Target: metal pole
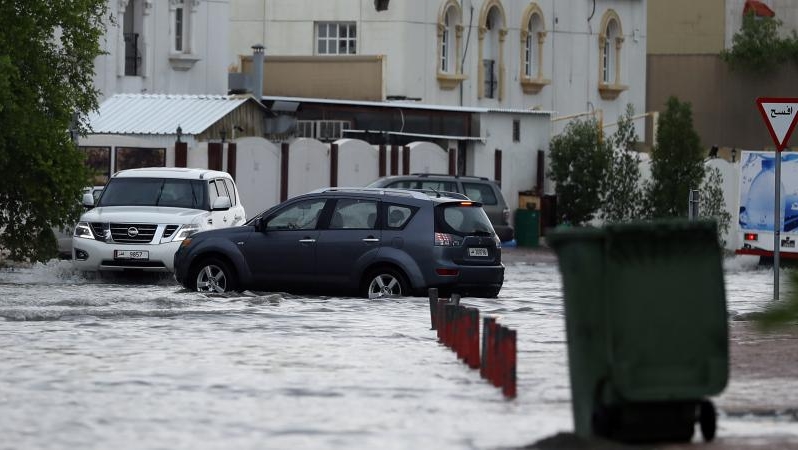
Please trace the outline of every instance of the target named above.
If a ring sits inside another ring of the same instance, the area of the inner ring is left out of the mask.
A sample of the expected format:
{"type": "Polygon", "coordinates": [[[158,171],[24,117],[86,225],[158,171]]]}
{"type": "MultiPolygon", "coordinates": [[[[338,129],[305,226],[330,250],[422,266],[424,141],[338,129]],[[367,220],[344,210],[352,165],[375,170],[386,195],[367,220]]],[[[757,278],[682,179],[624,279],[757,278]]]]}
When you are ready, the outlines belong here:
{"type": "Polygon", "coordinates": [[[700,190],[695,189],[690,189],[689,193],[688,206],[688,219],[692,221],[697,220],[699,216],[700,190]]]}
{"type": "Polygon", "coordinates": [[[781,213],[780,200],[781,157],[781,152],[778,148],[775,154],[775,187],[774,216],[774,261],[773,265],[774,275],[774,299],[779,300],[779,289],[780,249],[780,217],[781,213]]]}

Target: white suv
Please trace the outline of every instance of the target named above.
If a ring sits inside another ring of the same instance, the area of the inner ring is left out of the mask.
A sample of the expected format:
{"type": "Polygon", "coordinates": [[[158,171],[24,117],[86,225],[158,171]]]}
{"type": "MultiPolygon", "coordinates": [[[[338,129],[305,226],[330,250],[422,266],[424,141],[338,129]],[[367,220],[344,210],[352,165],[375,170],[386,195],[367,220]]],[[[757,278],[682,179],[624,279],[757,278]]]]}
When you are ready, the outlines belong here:
{"type": "Polygon", "coordinates": [[[73,261],[78,269],[86,271],[107,271],[140,270],[156,272],[172,272],[174,254],[183,240],[197,232],[244,224],[246,217],[235,183],[228,173],[202,169],[160,167],[124,170],[113,174],[96,203],[91,194],[84,194],[83,205],[93,208],[83,214],[75,227],[72,244],[73,261]]]}

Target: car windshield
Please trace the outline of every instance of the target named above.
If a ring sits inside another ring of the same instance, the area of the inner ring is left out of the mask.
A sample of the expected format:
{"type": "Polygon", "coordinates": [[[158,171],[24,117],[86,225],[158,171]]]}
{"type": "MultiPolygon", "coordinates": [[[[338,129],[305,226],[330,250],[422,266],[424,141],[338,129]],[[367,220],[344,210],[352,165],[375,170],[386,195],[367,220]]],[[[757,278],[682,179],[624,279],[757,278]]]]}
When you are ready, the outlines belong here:
{"type": "Polygon", "coordinates": [[[199,209],[208,209],[204,202],[206,197],[204,193],[205,183],[200,180],[153,178],[112,178],[106,186],[97,206],[162,206],[199,209]]]}
{"type": "Polygon", "coordinates": [[[495,233],[493,228],[484,210],[478,205],[468,202],[464,203],[448,203],[441,205],[436,208],[436,232],[454,233],[461,236],[472,235],[482,235],[489,236],[495,233]]]}

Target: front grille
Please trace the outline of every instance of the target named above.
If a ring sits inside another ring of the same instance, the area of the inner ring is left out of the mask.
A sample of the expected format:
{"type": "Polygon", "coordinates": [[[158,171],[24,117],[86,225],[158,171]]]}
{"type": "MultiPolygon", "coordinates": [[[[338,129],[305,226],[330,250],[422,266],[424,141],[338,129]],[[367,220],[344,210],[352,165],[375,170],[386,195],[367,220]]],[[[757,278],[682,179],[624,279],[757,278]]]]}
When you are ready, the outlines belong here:
{"type": "Polygon", "coordinates": [[[172,236],[179,227],[179,225],[166,225],[166,226],[163,233],[163,238],[168,238],[172,236]]]}
{"type": "Polygon", "coordinates": [[[113,241],[121,243],[149,243],[153,241],[157,228],[157,224],[143,224],[121,223],[110,223],[110,230],[113,241]]]}

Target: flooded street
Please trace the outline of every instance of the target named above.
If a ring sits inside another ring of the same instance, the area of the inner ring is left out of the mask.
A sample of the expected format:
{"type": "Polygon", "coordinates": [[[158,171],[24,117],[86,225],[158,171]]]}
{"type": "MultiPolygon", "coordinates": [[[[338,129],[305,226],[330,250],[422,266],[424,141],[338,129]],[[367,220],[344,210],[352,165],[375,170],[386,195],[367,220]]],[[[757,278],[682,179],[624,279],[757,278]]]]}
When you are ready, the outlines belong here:
{"type": "MultiPolygon", "coordinates": [[[[240,295],[211,297],[183,290],[172,280],[88,280],[73,270],[69,260],[0,272],[0,449],[281,448],[429,448],[444,449],[518,447],[572,428],[560,275],[555,264],[508,263],[505,285],[498,299],[463,298],[462,303],[478,307],[482,314],[498,315],[500,323],[518,331],[517,398],[509,401],[438,342],[430,324],[427,298],[370,301],[357,298],[298,297],[285,294],[248,292],[240,295]]],[[[730,386],[716,401],[720,411],[718,437],[783,435],[798,440],[798,421],[781,416],[765,417],[725,413],[753,396],[777,395],[780,401],[798,407],[798,382],[785,379],[782,393],[759,392],[749,383],[736,383],[733,374],[730,386]]],[[[761,311],[773,296],[773,273],[740,259],[725,261],[728,308],[732,316],[761,311]]]]}

